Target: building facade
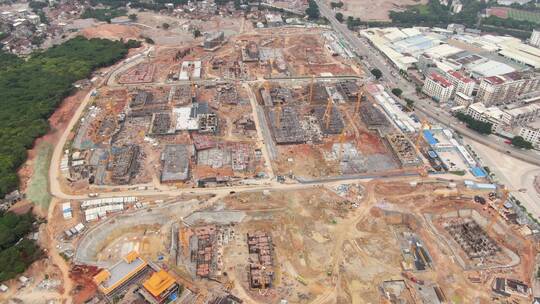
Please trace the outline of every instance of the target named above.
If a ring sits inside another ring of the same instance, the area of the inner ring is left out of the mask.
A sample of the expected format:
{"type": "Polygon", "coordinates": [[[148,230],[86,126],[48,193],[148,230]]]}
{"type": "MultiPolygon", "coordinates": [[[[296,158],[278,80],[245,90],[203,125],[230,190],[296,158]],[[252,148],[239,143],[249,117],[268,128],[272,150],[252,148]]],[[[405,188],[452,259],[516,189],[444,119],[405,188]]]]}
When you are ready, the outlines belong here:
{"type": "Polygon", "coordinates": [[[535,30],[537,29],[533,30],[533,31],[529,40],[529,44],[536,47],[540,47],[540,30],[535,30]]]}
{"type": "Polygon", "coordinates": [[[481,102],[487,106],[503,104],[504,103],[511,103],[517,101],[520,95],[526,94],[540,89],[540,77],[533,73],[517,73],[513,72],[502,75],[487,77],[483,78],[479,86],[476,102],[481,102]]]}
{"type": "Polygon", "coordinates": [[[475,84],[474,80],[470,78],[465,76],[461,73],[457,71],[453,71],[448,73],[447,72],[447,77],[454,86],[454,90],[453,94],[460,93],[462,93],[468,96],[472,96],[475,86],[475,84]]]}
{"type": "Polygon", "coordinates": [[[444,103],[448,102],[451,98],[454,90],[454,85],[448,80],[439,74],[435,72],[433,72],[426,78],[422,91],[424,93],[440,103],[444,103]]]}
{"type": "Polygon", "coordinates": [[[518,135],[522,137],[527,141],[531,142],[535,148],[540,148],[540,129],[527,126],[521,126],[518,131],[518,135]]]}

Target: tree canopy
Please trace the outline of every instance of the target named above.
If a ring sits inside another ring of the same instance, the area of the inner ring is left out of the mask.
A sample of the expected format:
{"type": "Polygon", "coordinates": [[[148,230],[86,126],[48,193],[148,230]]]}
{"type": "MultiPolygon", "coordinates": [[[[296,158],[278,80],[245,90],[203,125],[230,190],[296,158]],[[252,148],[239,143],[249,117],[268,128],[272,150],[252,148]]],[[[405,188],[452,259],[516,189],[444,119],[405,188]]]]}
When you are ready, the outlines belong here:
{"type": "Polygon", "coordinates": [[[320,18],[320,13],[319,8],[317,4],[314,0],[309,0],[308,5],[308,7],[305,12],[306,12],[306,14],[310,20],[315,20],[320,18]]]}
{"type": "Polygon", "coordinates": [[[492,133],[492,124],[490,123],[480,121],[475,119],[469,115],[462,113],[457,113],[456,116],[459,120],[465,122],[468,128],[472,129],[480,133],[488,135],[492,133]]]}
{"type": "Polygon", "coordinates": [[[375,68],[370,71],[371,73],[377,80],[381,78],[382,76],[382,72],[378,69],[375,68]]]}
{"type": "Polygon", "coordinates": [[[512,138],[511,142],[513,146],[524,149],[532,149],[533,147],[532,143],[528,141],[527,141],[521,136],[516,136],[512,138]]]}
{"type": "Polygon", "coordinates": [[[25,271],[27,267],[42,256],[42,252],[34,241],[23,238],[33,231],[33,224],[35,220],[31,212],[21,215],[17,215],[11,212],[0,215],[0,266],[0,282],[10,279],[25,271]]]}
{"type": "MultiPolygon", "coordinates": [[[[55,46],[43,52],[34,53],[28,60],[24,61],[10,55],[0,54],[0,104],[2,108],[0,112],[0,174],[0,198],[18,186],[17,168],[26,160],[26,150],[32,147],[35,138],[44,135],[48,129],[47,119],[54,111],[59,103],[66,97],[72,93],[74,82],[89,77],[94,69],[110,65],[121,59],[127,54],[128,45],[120,41],[112,41],[104,39],[88,39],[81,37],[77,37],[59,45],[55,46]]],[[[138,44],[127,42],[131,47],[138,44]]]]}

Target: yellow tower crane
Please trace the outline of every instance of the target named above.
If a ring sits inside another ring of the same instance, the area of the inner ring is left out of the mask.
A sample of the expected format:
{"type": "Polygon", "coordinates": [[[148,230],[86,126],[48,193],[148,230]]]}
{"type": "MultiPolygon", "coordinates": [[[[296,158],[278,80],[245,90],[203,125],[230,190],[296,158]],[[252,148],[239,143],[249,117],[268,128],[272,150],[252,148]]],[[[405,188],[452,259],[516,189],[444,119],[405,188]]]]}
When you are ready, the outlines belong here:
{"type": "MultiPolygon", "coordinates": [[[[422,154],[420,145],[423,137],[423,131],[426,130],[430,130],[432,126],[431,125],[425,118],[421,122],[421,126],[417,137],[415,142],[415,146],[419,157],[421,157],[422,154]]],[[[428,174],[427,170],[425,166],[420,167],[420,175],[425,178],[428,174]]]]}
{"type": "Polygon", "coordinates": [[[324,114],[323,119],[325,124],[325,128],[328,130],[330,124],[333,107],[333,103],[331,98],[329,96],[328,101],[324,114]]]}
{"type": "Polygon", "coordinates": [[[310,104],[314,103],[313,102],[313,95],[314,83],[315,77],[316,76],[312,75],[310,86],[309,101],[310,104]]]}
{"type": "Polygon", "coordinates": [[[353,118],[356,118],[359,113],[360,108],[361,100],[363,96],[364,92],[359,90],[357,94],[357,103],[356,103],[354,111],[353,118]]]}

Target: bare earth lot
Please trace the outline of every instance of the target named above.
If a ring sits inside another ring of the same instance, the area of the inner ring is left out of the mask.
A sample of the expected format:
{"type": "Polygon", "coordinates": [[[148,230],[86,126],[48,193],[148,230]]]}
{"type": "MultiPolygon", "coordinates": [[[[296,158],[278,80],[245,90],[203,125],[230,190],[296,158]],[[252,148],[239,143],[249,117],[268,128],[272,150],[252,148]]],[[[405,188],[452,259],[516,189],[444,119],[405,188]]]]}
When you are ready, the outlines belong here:
{"type": "MultiPolygon", "coordinates": [[[[341,0],[344,4],[343,8],[340,11],[346,16],[351,16],[360,18],[361,20],[370,21],[389,21],[389,12],[393,10],[398,11],[406,9],[407,6],[427,3],[427,0],[341,0]]],[[[332,2],[337,2],[333,0],[325,0],[328,5],[332,2]]]]}

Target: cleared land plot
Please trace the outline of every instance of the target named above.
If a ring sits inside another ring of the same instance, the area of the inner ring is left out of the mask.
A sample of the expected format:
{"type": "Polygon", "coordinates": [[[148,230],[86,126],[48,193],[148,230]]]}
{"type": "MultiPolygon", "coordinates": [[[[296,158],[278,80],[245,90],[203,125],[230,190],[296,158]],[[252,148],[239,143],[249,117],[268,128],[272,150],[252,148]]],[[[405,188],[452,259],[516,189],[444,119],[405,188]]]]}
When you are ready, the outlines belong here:
{"type": "MultiPolygon", "coordinates": [[[[398,11],[405,10],[408,6],[427,3],[427,0],[341,0],[344,4],[343,8],[340,11],[346,16],[358,17],[362,20],[367,21],[389,21],[389,12],[393,10],[398,11]]],[[[331,2],[337,2],[334,0],[326,0],[327,6],[331,2]]]]}

